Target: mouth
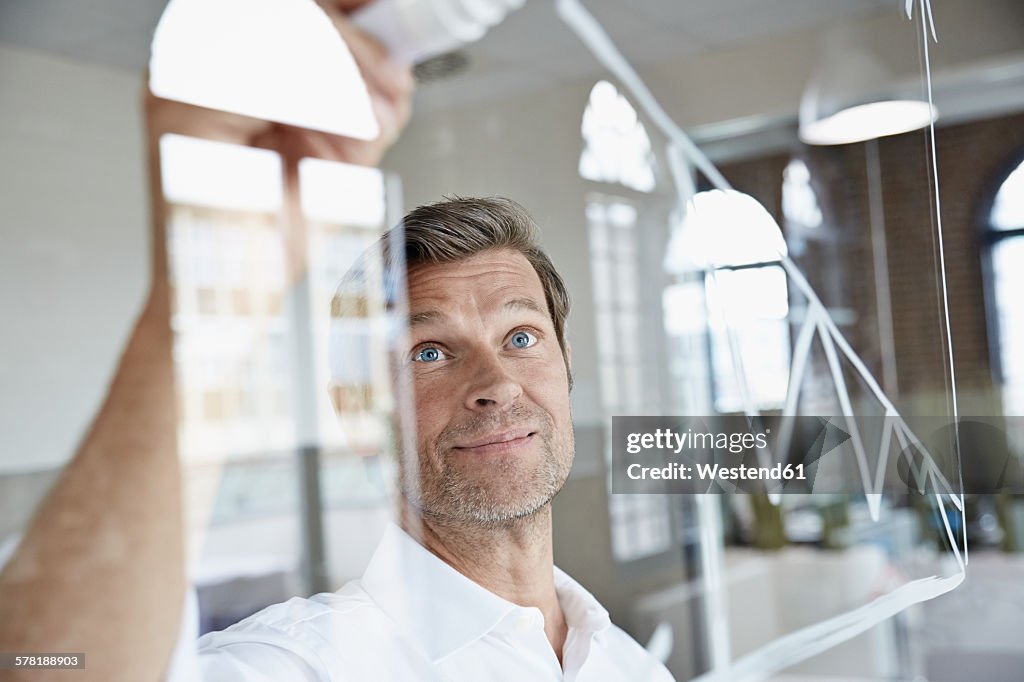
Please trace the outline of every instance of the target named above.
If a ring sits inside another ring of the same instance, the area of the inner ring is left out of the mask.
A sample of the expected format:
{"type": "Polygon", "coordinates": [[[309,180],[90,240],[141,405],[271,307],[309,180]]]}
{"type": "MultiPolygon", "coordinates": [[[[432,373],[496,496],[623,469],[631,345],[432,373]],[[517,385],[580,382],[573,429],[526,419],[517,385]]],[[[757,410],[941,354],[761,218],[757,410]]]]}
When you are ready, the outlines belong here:
{"type": "Polygon", "coordinates": [[[513,451],[530,443],[537,432],[526,428],[520,428],[486,435],[454,446],[452,450],[476,454],[495,454],[513,451]]]}

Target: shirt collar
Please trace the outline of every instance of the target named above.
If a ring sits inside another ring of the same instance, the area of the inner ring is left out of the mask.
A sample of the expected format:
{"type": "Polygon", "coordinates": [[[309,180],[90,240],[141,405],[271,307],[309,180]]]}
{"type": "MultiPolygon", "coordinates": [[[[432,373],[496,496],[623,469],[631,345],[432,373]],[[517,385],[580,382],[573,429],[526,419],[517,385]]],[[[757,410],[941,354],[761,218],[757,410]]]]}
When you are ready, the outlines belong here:
{"type": "Polygon", "coordinates": [[[424,647],[430,658],[436,661],[477,639],[491,630],[510,612],[518,607],[492,593],[461,574],[421,545],[395,524],[389,522],[381,541],[363,576],[362,587],[388,616],[424,647]]]}
{"type": "Polygon", "coordinates": [[[593,595],[567,574],[555,566],[554,571],[554,579],[558,600],[569,628],[588,633],[595,633],[600,632],[610,627],[611,623],[608,612],[593,595]]]}
{"type": "MultiPolygon", "coordinates": [[[[423,646],[429,657],[435,662],[489,633],[511,613],[523,608],[496,595],[463,575],[425,548],[394,523],[389,523],[362,579],[362,587],[386,614],[423,646]]],[[[608,613],[591,594],[561,570],[554,568],[556,591],[569,628],[597,633],[610,625],[608,613]]]]}

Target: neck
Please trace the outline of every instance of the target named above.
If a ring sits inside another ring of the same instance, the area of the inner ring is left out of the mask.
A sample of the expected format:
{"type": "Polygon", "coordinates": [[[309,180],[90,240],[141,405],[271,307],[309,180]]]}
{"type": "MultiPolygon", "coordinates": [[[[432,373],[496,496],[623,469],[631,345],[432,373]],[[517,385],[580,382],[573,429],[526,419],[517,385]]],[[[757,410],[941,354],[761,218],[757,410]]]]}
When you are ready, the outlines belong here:
{"type": "Polygon", "coordinates": [[[423,516],[403,498],[400,519],[402,528],[434,554],[468,578],[497,595],[520,606],[538,608],[544,616],[546,634],[560,662],[567,628],[554,585],[551,510],[549,504],[528,517],[498,524],[481,524],[458,522],[423,516]]]}

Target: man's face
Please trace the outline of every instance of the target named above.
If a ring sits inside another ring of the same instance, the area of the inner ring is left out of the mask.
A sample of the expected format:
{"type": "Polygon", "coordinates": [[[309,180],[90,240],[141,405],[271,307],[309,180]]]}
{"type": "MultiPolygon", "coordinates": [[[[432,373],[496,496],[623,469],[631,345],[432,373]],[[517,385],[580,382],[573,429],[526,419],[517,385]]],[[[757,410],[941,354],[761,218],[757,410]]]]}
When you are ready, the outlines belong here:
{"type": "Polygon", "coordinates": [[[427,516],[458,522],[498,523],[528,516],[545,506],[564,484],[572,463],[574,448],[569,398],[568,375],[539,277],[524,256],[510,249],[488,251],[455,263],[413,267],[409,273],[410,342],[408,356],[416,395],[418,470],[402,472],[403,494],[427,516]]]}

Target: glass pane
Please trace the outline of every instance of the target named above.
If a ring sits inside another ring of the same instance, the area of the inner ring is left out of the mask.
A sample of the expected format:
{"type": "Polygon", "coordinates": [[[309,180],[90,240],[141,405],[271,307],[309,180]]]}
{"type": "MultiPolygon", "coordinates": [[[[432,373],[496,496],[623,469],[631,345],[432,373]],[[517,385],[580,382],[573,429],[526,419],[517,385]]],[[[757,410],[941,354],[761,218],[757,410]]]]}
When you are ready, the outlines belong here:
{"type": "MultiPolygon", "coordinates": [[[[435,16],[460,44],[455,53],[419,65],[414,113],[378,169],[329,162],[364,148],[345,138],[147,98],[144,117],[138,97],[150,36],[69,3],[6,3],[0,25],[0,90],[0,145],[11,153],[0,186],[5,248],[0,249],[0,305],[5,321],[0,367],[0,565],[0,648],[41,652],[62,642],[154,642],[113,656],[89,649],[91,677],[202,680],[190,667],[165,675],[184,584],[173,563],[182,524],[189,531],[190,581],[199,607],[185,613],[177,651],[187,661],[198,631],[235,628],[202,641],[205,655],[280,679],[363,677],[382,680],[584,678],[710,680],[994,680],[1019,678],[1024,507],[1011,484],[1023,469],[1024,330],[1020,329],[1022,169],[999,181],[1023,157],[1024,122],[1016,87],[1024,41],[1015,0],[615,2],[528,3],[480,36],[455,15],[435,16]],[[535,251],[462,250],[492,195],[512,197],[531,214],[565,293],[535,251]],[[900,131],[875,114],[875,137],[810,146],[807,127],[876,111],[933,113],[937,127],[900,131]],[[664,486],[701,455],[750,457],[698,490],[622,488],[623,470],[656,456],[640,486],[664,486]],[[402,214],[454,195],[469,197],[462,220],[436,213],[415,236],[447,243],[407,271],[402,214]],[[682,436],[756,435],[771,446],[687,447],[682,436]],[[165,241],[171,305],[147,297],[152,273],[160,294],[165,241]],[[248,639],[266,618],[277,618],[271,645],[248,639]],[[182,513],[175,504],[179,463],[186,491],[182,513]],[[525,575],[542,591],[504,589],[525,575]],[[237,627],[238,620],[278,602],[283,604],[237,627]],[[150,243],[152,215],[166,234],[150,243]],[[781,478],[799,466],[806,481],[781,478]]],[[[358,72],[325,52],[315,68],[295,64],[307,53],[264,40],[256,62],[235,64],[271,107],[310,108],[298,89],[331,106],[280,120],[342,123],[337,110],[364,104],[315,74],[358,72]]],[[[372,49],[306,2],[327,42],[342,38],[367,75],[378,114],[404,116],[372,49]]],[[[269,3],[233,2],[207,45],[260,44],[250,27],[276,28],[269,3]]],[[[373,4],[402,12],[446,6],[441,0],[373,4]]]]}

